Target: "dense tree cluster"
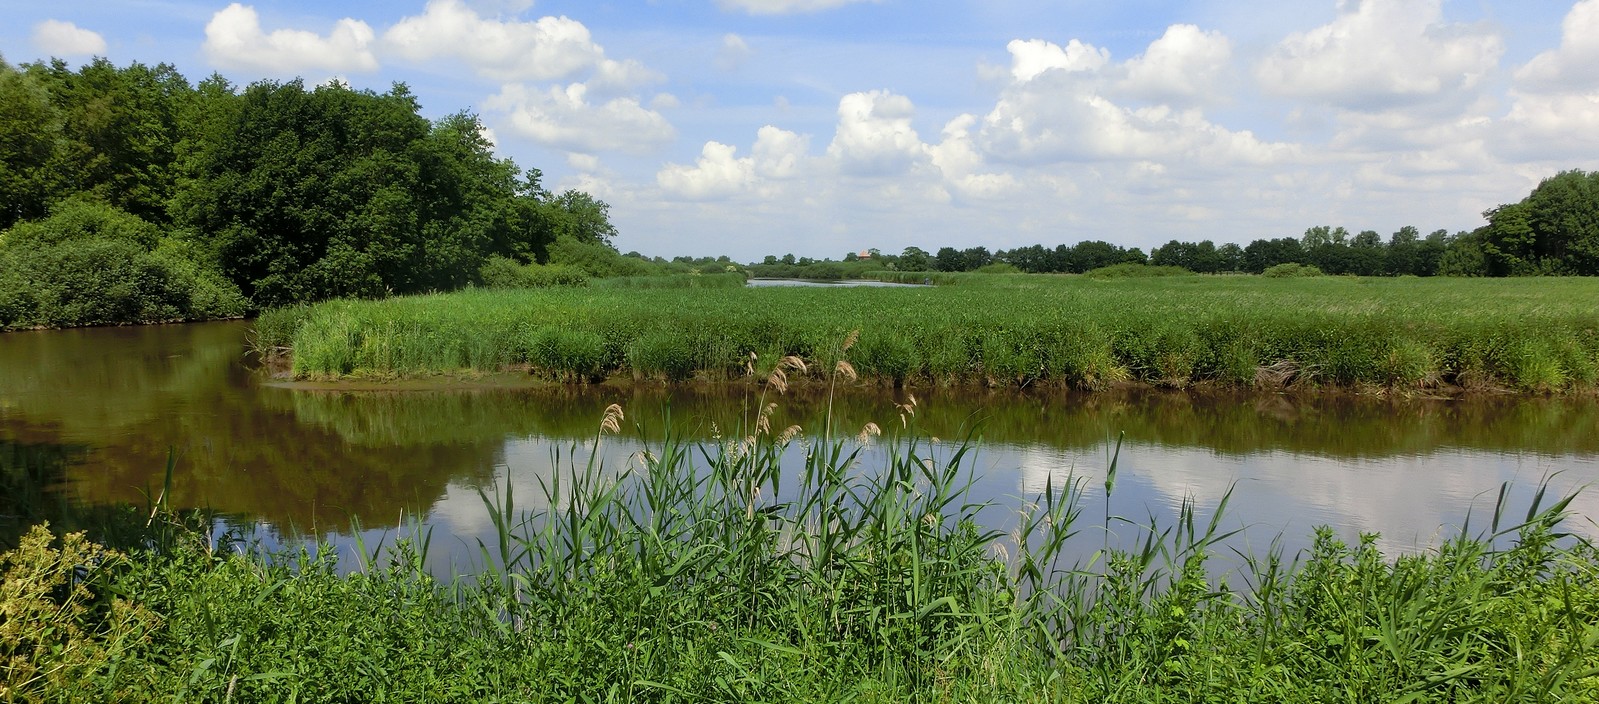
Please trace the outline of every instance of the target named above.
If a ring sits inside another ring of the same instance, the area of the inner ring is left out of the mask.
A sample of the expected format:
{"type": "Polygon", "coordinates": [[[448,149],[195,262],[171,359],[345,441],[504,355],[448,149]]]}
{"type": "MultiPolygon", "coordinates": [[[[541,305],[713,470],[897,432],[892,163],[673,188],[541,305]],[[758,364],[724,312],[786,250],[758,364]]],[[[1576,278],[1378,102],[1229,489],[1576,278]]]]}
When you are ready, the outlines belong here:
{"type": "Polygon", "coordinates": [[[1564,172],[1543,181],[1528,197],[1517,203],[1504,205],[1484,213],[1490,223],[1473,234],[1481,252],[1481,262],[1487,274],[1496,276],[1542,274],[1599,275],[1599,171],[1588,173],[1574,170],[1564,172]]]}
{"type": "Polygon", "coordinates": [[[476,117],[463,112],[430,122],[403,83],[381,94],[345,86],[263,81],[239,89],[217,75],[193,85],[169,66],[116,65],[100,58],[75,70],[60,61],[12,66],[0,59],[0,328],[209,318],[300,301],[449,289],[480,282],[482,267],[494,256],[522,263],[547,262],[555,251],[607,268],[617,259],[607,204],[579,191],[552,194],[542,187],[539,173],[494,156],[476,117]]]}
{"type": "Polygon", "coordinates": [[[1170,241],[1148,253],[1096,240],[1049,248],[1040,244],[992,252],[981,246],[960,250],[946,246],[931,254],[913,245],[898,255],[879,255],[864,260],[852,252],[841,261],[769,256],[751,269],[758,275],[840,278],[875,270],[962,272],[999,269],[1029,273],[1081,273],[1126,262],[1179,267],[1198,273],[1260,273],[1283,264],[1299,265],[1301,271],[1368,276],[1438,276],[1599,275],[1599,174],[1573,170],[1545,179],[1528,197],[1517,203],[1502,205],[1483,214],[1489,223],[1475,230],[1455,233],[1440,229],[1425,236],[1414,226],[1404,226],[1386,238],[1371,229],[1352,234],[1344,227],[1318,226],[1309,228],[1299,237],[1256,240],[1244,246],[1232,243],[1170,241]]]}

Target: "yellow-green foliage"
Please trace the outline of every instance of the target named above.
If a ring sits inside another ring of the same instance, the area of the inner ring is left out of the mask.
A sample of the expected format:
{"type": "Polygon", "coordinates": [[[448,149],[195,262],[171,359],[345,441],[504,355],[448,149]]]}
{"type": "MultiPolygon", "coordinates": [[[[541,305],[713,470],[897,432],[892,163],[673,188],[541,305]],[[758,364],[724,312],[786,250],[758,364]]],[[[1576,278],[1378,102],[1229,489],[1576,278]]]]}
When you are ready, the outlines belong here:
{"type": "MultiPolygon", "coordinates": [[[[109,598],[93,589],[104,584],[103,575],[126,563],[124,556],[88,541],[82,532],[65,534],[58,543],[46,525],[36,526],[22,539],[18,548],[0,557],[0,701],[75,701],[79,682],[93,677],[103,681],[131,649],[144,642],[155,621],[153,615],[121,598],[109,598]]],[[[118,691],[114,685],[102,691],[118,691]]]]}
{"type": "Polygon", "coordinates": [[[1126,380],[1164,385],[1433,387],[1442,384],[1555,392],[1592,388],[1599,370],[1599,281],[1573,278],[1477,279],[1406,279],[1205,277],[1117,278],[972,275],[951,286],[903,288],[804,288],[482,291],[359,302],[342,301],[262,317],[261,328],[274,346],[293,348],[293,370],[301,376],[400,375],[526,365],[553,378],[585,379],[616,375],[671,379],[740,377],[748,354],[796,355],[830,370],[829,350],[852,329],[861,333],[852,361],[867,382],[918,384],[1056,385],[1095,388],[1126,380]],[[554,333],[583,336],[583,355],[549,354],[554,333]]]}

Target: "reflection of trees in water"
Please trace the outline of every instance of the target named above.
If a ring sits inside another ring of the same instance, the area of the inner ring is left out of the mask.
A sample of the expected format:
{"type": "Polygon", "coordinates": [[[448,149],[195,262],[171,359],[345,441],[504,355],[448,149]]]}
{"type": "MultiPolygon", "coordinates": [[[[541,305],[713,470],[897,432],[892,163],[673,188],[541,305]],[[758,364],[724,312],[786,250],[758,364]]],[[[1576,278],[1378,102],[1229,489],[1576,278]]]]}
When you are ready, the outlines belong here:
{"type": "Polygon", "coordinates": [[[71,504],[55,490],[64,480],[65,468],[84,453],[85,448],[38,441],[34,439],[46,432],[17,423],[2,423],[0,427],[0,551],[12,549],[28,527],[46,520],[65,530],[80,528],[71,504]]]}
{"type": "MultiPolygon", "coordinates": [[[[1098,446],[1111,433],[1125,431],[1132,440],[1178,448],[1191,447],[1237,455],[1276,451],[1335,458],[1372,458],[1424,454],[1445,448],[1518,451],[1552,455],[1599,452],[1599,402],[1591,398],[1486,397],[1451,400],[1391,400],[1341,396],[1310,397],[1190,394],[1145,390],[1088,394],[1039,394],[934,390],[923,393],[914,420],[920,433],[953,439],[974,428],[988,442],[1076,449],[1098,446]]],[[[289,410],[305,424],[328,430],[354,444],[378,447],[479,441],[508,437],[591,438],[606,405],[619,402],[657,438],[667,408],[674,423],[695,440],[709,437],[713,428],[730,437],[750,422],[762,399],[757,389],[730,387],[690,389],[572,387],[556,389],[443,392],[364,392],[264,390],[263,404],[289,410]]],[[[869,420],[888,430],[900,424],[895,406],[906,394],[880,389],[853,389],[834,398],[832,408],[836,435],[853,435],[869,420]]],[[[771,422],[778,428],[797,423],[813,436],[820,434],[829,404],[826,394],[813,388],[764,398],[780,405],[771,422]]]]}
{"type": "Polygon", "coordinates": [[[431,505],[453,478],[479,480],[491,476],[500,446],[492,440],[421,447],[351,445],[334,433],[298,422],[292,413],[262,405],[241,361],[245,323],[62,331],[20,334],[0,340],[0,421],[32,428],[27,443],[79,448],[69,461],[53,464],[66,499],[83,504],[144,503],[147,491],[160,486],[170,450],[178,460],[170,501],[175,508],[204,507],[297,528],[346,527],[351,516],[386,522],[431,505]]]}
{"type": "Polygon", "coordinates": [[[9,333],[0,337],[0,415],[25,416],[32,422],[57,423],[63,433],[95,441],[106,435],[127,432],[129,428],[172,413],[196,399],[223,396],[241,389],[249,373],[242,365],[242,339],[247,323],[235,322],[221,324],[82,329],[9,333]]]}
{"type": "MultiPolygon", "coordinates": [[[[86,445],[61,443],[54,428],[0,417],[0,552],[14,548],[29,527],[47,521],[56,533],[85,531],[94,542],[125,550],[145,543],[149,503],[142,498],[136,503],[82,502],[64,489],[70,482],[70,469],[84,462],[91,452],[86,445]]],[[[200,525],[204,525],[204,516],[197,516],[200,525]]]]}

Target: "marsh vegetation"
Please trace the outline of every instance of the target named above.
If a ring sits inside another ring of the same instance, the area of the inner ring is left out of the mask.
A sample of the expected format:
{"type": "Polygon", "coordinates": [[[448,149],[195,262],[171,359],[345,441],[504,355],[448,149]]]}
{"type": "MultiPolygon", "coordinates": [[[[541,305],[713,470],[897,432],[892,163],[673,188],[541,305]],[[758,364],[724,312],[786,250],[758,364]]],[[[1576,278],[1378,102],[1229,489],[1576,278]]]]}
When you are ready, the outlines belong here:
{"type": "Polygon", "coordinates": [[[296,378],[384,377],[520,369],[560,382],[596,382],[612,378],[673,381],[763,379],[770,366],[791,355],[824,370],[845,358],[839,342],[859,330],[859,342],[846,356],[864,382],[885,385],[1103,388],[1129,381],[1178,388],[1200,385],[1263,389],[1328,387],[1409,392],[1451,388],[1560,392],[1592,389],[1599,374],[1599,286],[1587,279],[1397,279],[1196,277],[1061,277],[966,275],[951,285],[919,289],[819,290],[790,289],[660,290],[645,296],[614,290],[555,289],[465,292],[374,301],[337,301],[267,313],[257,322],[261,352],[286,355],[296,378]]]}

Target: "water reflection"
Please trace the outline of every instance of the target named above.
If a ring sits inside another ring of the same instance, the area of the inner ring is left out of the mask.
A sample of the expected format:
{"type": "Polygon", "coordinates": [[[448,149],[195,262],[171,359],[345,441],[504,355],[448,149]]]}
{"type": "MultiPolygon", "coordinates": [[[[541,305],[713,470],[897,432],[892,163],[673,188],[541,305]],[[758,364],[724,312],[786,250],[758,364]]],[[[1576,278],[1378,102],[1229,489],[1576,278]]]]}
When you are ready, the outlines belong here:
{"type": "MultiPolygon", "coordinates": [[[[478,490],[510,480],[526,506],[555,463],[587,452],[604,406],[618,402],[629,410],[628,431],[602,445],[605,462],[618,467],[662,435],[666,417],[692,440],[742,436],[763,400],[779,402],[773,426],[801,425],[813,439],[822,434],[829,409],[837,436],[852,435],[869,420],[891,430],[902,425],[894,406],[905,394],[881,388],[853,389],[832,399],[816,385],[766,400],[755,388],[670,389],[638,387],[355,392],[278,388],[250,370],[242,352],[247,323],[0,334],[0,476],[42,496],[84,507],[143,501],[146,489],[160,484],[169,450],[177,457],[173,505],[216,509],[278,529],[342,531],[356,518],[366,525],[392,525],[403,515],[420,516],[436,529],[436,542],[470,546],[488,527],[478,490]],[[58,458],[24,471],[5,454],[58,458]]],[[[1513,481],[1526,492],[1550,474],[1558,490],[1599,479],[1599,401],[1593,398],[1488,398],[1452,401],[1128,392],[1105,394],[983,392],[919,389],[920,408],[903,432],[938,438],[945,449],[961,437],[981,438],[982,496],[1011,505],[1041,489],[1047,479],[1084,478],[1096,502],[1112,433],[1126,432],[1113,511],[1131,517],[1173,514],[1185,496],[1208,508],[1234,486],[1234,514],[1252,536],[1303,535],[1316,523],[1383,533],[1388,547],[1429,543],[1441,527],[1459,524],[1468,505],[1484,512],[1500,482],[1513,481]]],[[[1573,505],[1587,516],[1599,516],[1598,492],[1573,505]]],[[[22,510],[0,506],[0,515],[23,516],[22,510]]],[[[1576,528],[1599,535],[1590,520],[1576,528]]]]}

